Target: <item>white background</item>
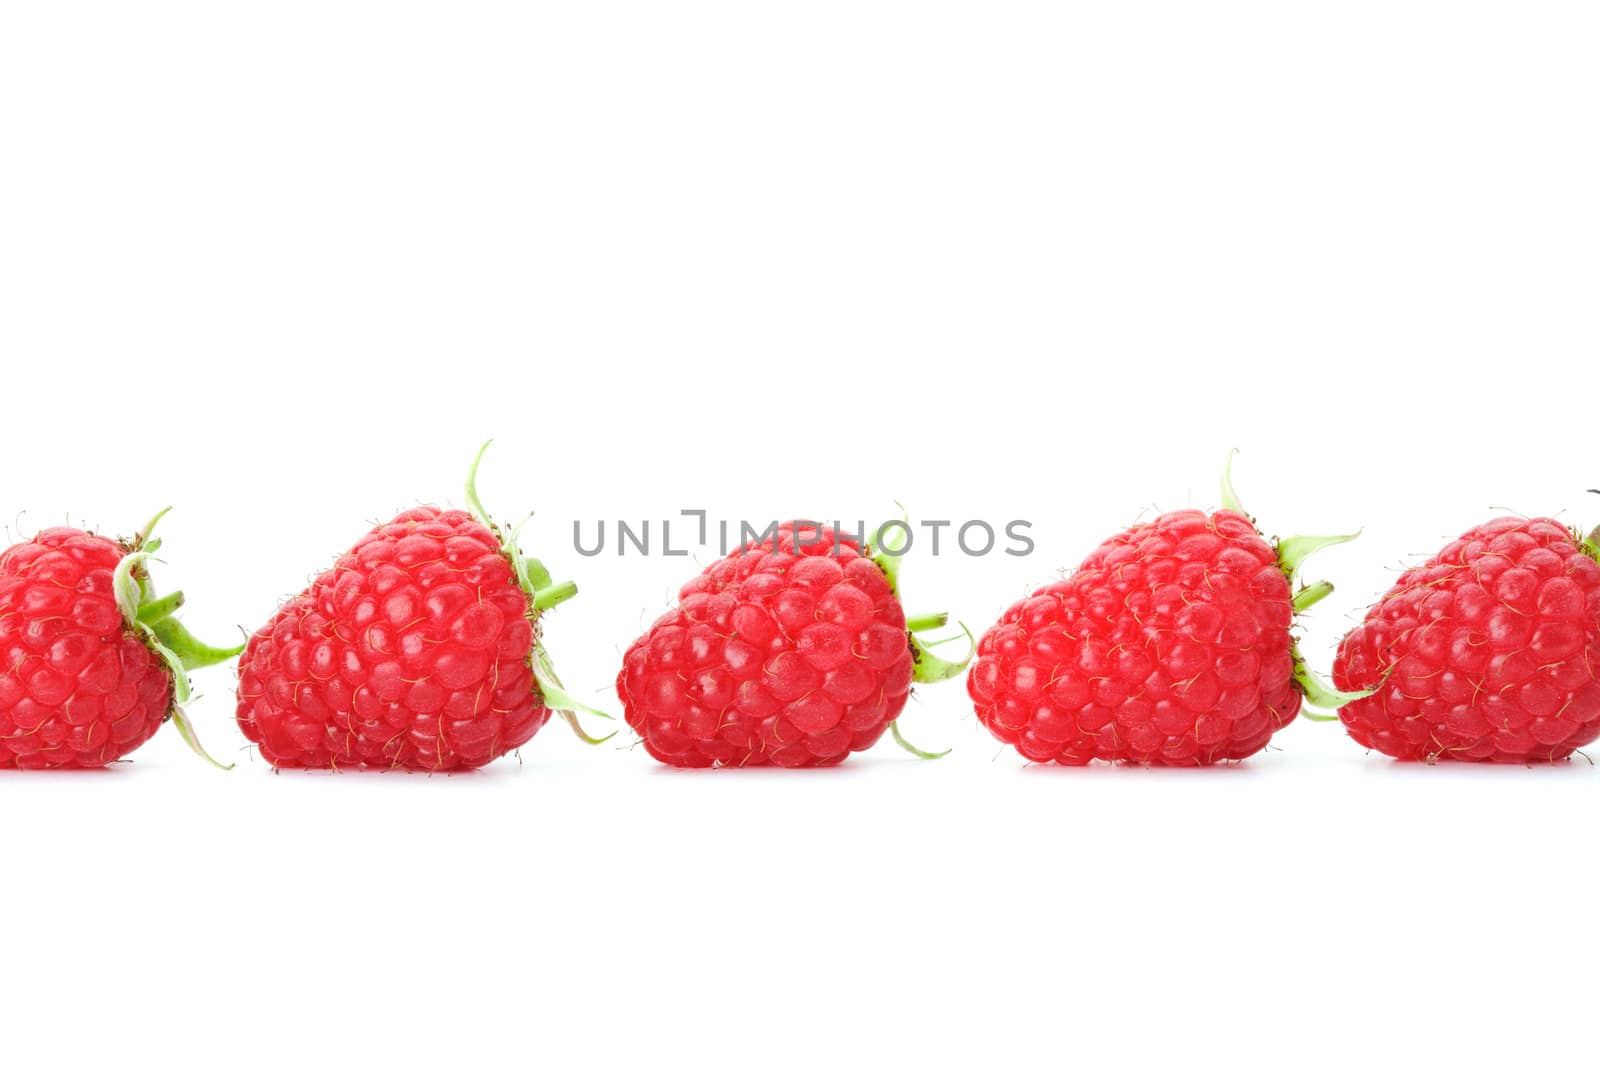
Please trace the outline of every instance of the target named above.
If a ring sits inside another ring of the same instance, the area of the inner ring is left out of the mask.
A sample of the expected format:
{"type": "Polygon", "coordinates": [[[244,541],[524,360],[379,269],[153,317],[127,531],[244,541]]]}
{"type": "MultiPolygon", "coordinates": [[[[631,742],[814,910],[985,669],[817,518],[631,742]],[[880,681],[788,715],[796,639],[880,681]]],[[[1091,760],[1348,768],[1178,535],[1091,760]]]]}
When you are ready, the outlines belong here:
{"type": "MultiPolygon", "coordinates": [[[[1038,548],[1031,558],[910,555],[902,575],[909,609],[948,608],[977,627],[1141,513],[1214,503],[1221,457],[1237,445],[1240,494],[1269,533],[1367,531],[1309,568],[1340,588],[1308,618],[1304,649],[1326,671],[1337,638],[1410,559],[1502,509],[1600,522],[1594,404],[1600,273],[1600,26],[1587,4],[834,4],[270,4],[9,4],[0,19],[0,505],[14,538],[67,517],[121,534],[170,502],[162,587],[187,589],[189,625],[206,637],[257,624],[373,522],[415,502],[455,502],[470,453],[494,435],[481,488],[502,517],[538,510],[526,541],[583,593],[548,619],[549,644],[568,683],[609,709],[620,653],[700,561],[578,556],[570,523],[708,508],[715,517],[824,516],[1031,519],[1038,548]]],[[[105,774],[0,776],[0,1028],[9,1062],[110,1054],[175,1062],[587,1060],[1119,1060],[1592,1059],[1597,771],[1585,760],[1544,768],[1403,767],[1362,751],[1335,726],[1298,722],[1247,764],[1201,772],[1031,768],[980,732],[960,682],[923,690],[903,721],[911,738],[956,753],[924,766],[887,744],[831,773],[674,773],[621,741],[589,751],[553,725],[515,758],[469,776],[271,774],[233,729],[231,669],[199,674],[198,729],[240,767],[223,775],[191,757],[170,730],[105,774]]]]}

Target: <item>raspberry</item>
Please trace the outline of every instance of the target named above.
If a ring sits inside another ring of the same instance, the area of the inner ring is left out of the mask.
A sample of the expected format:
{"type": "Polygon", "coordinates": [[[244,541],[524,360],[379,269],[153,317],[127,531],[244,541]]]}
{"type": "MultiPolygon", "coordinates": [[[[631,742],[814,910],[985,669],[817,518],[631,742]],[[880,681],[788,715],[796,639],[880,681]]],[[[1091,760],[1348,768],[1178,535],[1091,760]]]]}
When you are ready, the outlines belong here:
{"type": "Polygon", "coordinates": [[[933,682],[954,676],[966,665],[935,658],[914,634],[944,623],[944,615],[907,620],[895,590],[899,557],[875,553],[871,545],[817,523],[789,522],[778,526],[775,535],[741,546],[682,587],[677,603],[629,647],[615,686],[630,725],[656,760],[681,767],[742,766],[819,767],[833,765],[872,746],[888,730],[909,751],[928,757],[902,740],[896,724],[914,681],[933,682]]]}
{"type": "Polygon", "coordinates": [[[542,612],[577,593],[573,583],[553,584],[542,565],[521,555],[514,532],[504,533],[484,514],[474,486],[481,450],[466,484],[470,512],[418,506],[373,529],[251,637],[241,660],[236,721],[270,764],[280,768],[404,768],[437,772],[480,767],[529,741],[556,710],[586,740],[573,712],[586,709],[562,691],[540,643],[542,612]]]}
{"type": "Polygon", "coordinates": [[[1290,632],[1294,614],[1332,592],[1327,582],[1291,594],[1293,572],[1311,551],[1349,538],[1290,538],[1274,549],[1238,505],[1225,476],[1224,496],[1229,506],[1210,515],[1194,509],[1169,513],[1118,534],[1097,547],[1070,578],[1044,586],[1009,608],[980,641],[967,685],[980,722],[1029,760],[1079,766],[1094,760],[1169,765],[1204,765],[1251,756],[1298,714],[1305,692],[1328,704],[1338,702],[1303,668],[1290,632]]]}
{"type": "Polygon", "coordinates": [[[0,768],[98,768],[127,756],[148,740],[166,719],[173,718],[183,738],[204,758],[184,709],[190,693],[186,671],[231,659],[240,649],[216,649],[199,643],[172,615],[183,602],[181,594],[155,597],[148,572],[148,558],[160,543],[150,537],[163,511],[130,541],[120,542],[72,528],[52,528],[0,554],[0,768]]]}
{"type": "Polygon", "coordinates": [[[1335,681],[1342,687],[1374,688],[1372,695],[1346,705],[1339,715],[1352,739],[1398,759],[1523,762],[1559,760],[1600,736],[1600,684],[1594,671],[1600,662],[1600,567],[1593,558],[1595,541],[1581,542],[1574,531],[1550,519],[1501,518],[1471,529],[1426,562],[1407,571],[1342,641],[1335,663],[1335,681]]]}

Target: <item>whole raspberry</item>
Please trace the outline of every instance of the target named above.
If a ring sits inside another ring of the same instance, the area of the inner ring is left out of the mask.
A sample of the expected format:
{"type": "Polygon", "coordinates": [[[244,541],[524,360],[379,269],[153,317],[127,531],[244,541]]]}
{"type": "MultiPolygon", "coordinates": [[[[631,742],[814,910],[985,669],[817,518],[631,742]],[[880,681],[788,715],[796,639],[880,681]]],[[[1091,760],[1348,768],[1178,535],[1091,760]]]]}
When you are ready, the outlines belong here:
{"type": "Polygon", "coordinates": [[[790,522],[779,525],[774,535],[744,544],[682,587],[678,602],[628,648],[616,685],[629,724],[655,759],[680,767],[741,766],[819,767],[832,765],[872,746],[887,729],[908,752],[931,758],[903,740],[896,724],[914,681],[933,682],[957,675],[966,664],[938,659],[915,634],[948,621],[941,615],[907,620],[897,595],[898,544],[880,551],[835,528],[816,523],[790,522]]]}
{"type": "Polygon", "coordinates": [[[1120,533],[1100,545],[1069,578],[1045,586],[1009,608],[980,641],[967,685],[979,718],[992,733],[1032,761],[1079,765],[1095,760],[1167,765],[1203,765],[1244,758],[1258,751],[1301,710],[1303,694],[1325,704],[1339,701],[1305,669],[1290,635],[1294,614],[1332,592],[1325,582],[1291,593],[1294,572],[1309,553],[1349,537],[1288,539],[1275,547],[1266,541],[1239,504],[1225,475],[1223,511],[1174,511],[1120,533]]]}
{"type": "Polygon", "coordinates": [[[160,543],[151,536],[163,510],[134,538],[120,542],[72,528],[51,528],[0,553],[0,768],[97,768],[123,758],[147,741],[170,717],[187,743],[206,759],[184,710],[191,694],[186,672],[233,658],[240,650],[212,648],[197,641],[172,615],[183,603],[182,593],[155,597],[147,564],[160,543]]]}
{"type": "Polygon", "coordinates": [[[481,450],[466,484],[470,513],[419,506],[375,528],[251,637],[241,658],[236,721],[273,767],[332,768],[365,767],[449,771],[476,768],[525,744],[556,710],[588,742],[573,713],[586,709],[562,690],[540,641],[542,612],[577,593],[574,583],[553,584],[541,563],[522,557],[514,531],[504,531],[487,518],[474,488],[481,450]]]}
{"type": "Polygon", "coordinates": [[[1346,705],[1339,714],[1351,737],[1363,745],[1399,759],[1522,762],[1559,760],[1600,736],[1600,570],[1595,537],[1584,543],[1574,531],[1550,519],[1499,518],[1470,530],[1425,563],[1409,569],[1342,641],[1335,664],[1336,684],[1373,689],[1371,695],[1346,705]]]}

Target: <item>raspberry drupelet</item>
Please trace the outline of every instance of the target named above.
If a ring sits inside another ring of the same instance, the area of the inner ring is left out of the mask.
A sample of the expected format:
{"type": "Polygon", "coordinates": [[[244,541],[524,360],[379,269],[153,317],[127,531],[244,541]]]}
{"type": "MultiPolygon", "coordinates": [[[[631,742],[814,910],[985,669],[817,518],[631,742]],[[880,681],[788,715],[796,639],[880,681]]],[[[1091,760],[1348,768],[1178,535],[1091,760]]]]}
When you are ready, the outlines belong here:
{"type": "Polygon", "coordinates": [[[1600,737],[1600,610],[1600,544],[1551,519],[1505,517],[1472,528],[1426,562],[1408,570],[1342,641],[1335,665],[1334,681],[1341,686],[1372,688],[1371,695],[1343,706],[1339,715],[1351,737],[1363,746],[1403,760],[1451,760],[1525,763],[1561,760],[1600,737]]]}
{"type": "Polygon", "coordinates": [[[233,658],[240,650],[215,648],[198,642],[173,616],[183,602],[182,594],[155,596],[147,566],[159,543],[151,535],[163,512],[134,537],[123,542],[68,527],[50,528],[0,554],[0,768],[98,768],[126,757],[152,737],[163,722],[171,718],[186,742],[205,758],[184,710],[191,694],[186,672],[233,658]]]}
{"type": "Polygon", "coordinates": [[[910,752],[927,757],[900,737],[897,721],[915,681],[932,682],[958,675],[966,663],[940,660],[916,634],[946,623],[945,615],[907,619],[897,593],[898,545],[884,550],[818,523],[785,522],[770,536],[738,548],[683,586],[677,603],[628,648],[615,686],[630,725],[654,759],[680,767],[740,766],[825,767],[871,747],[888,731],[910,752]]]}
{"type": "Polygon", "coordinates": [[[1096,548],[1069,578],[1045,586],[1010,607],[980,640],[967,685],[978,717],[993,734],[1032,761],[1076,765],[1099,761],[1179,766],[1207,765],[1254,755],[1299,714],[1307,693],[1321,706],[1336,706],[1342,697],[1319,683],[1298,657],[1291,631],[1295,614],[1333,591],[1326,581],[1293,592],[1296,568],[1312,552],[1350,537],[1294,538],[1273,546],[1243,511],[1225,474],[1223,509],[1209,514],[1196,509],[1171,512],[1117,534],[1096,548]]]}
{"type": "Polygon", "coordinates": [[[539,561],[522,557],[514,531],[503,531],[485,515],[474,488],[481,450],[466,484],[470,511],[415,507],[370,531],[303,592],[291,599],[251,637],[241,658],[236,721],[269,763],[278,768],[401,768],[433,772],[476,769],[528,742],[556,710],[584,739],[598,744],[577,726],[575,711],[591,711],[562,690],[541,643],[541,614],[576,593],[574,583],[553,584],[539,561]]]}

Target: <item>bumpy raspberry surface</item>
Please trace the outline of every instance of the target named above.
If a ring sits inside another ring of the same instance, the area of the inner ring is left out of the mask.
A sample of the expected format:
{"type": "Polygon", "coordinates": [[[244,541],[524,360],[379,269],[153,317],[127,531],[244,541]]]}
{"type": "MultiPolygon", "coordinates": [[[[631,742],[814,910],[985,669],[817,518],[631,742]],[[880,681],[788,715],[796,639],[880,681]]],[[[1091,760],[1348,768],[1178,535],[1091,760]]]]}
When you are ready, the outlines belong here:
{"type": "Polygon", "coordinates": [[[1248,757],[1297,716],[1303,698],[1293,682],[1291,590],[1274,551],[1245,516],[1228,510],[1172,512],[1120,534],[1100,545],[1068,580],[1048,585],[1009,608],[981,640],[967,684],[979,718],[994,734],[1031,760],[1076,765],[1096,760],[1191,766],[1248,757]]]}
{"type": "Polygon", "coordinates": [[[251,638],[240,662],[237,720],[244,734],[277,767],[390,767],[443,771],[478,767],[527,742],[551,716],[535,683],[531,660],[536,634],[529,603],[493,531],[464,512],[422,507],[404,513],[372,531],[251,638]]]}
{"type": "Polygon", "coordinates": [[[912,683],[913,663],[903,610],[885,575],[854,538],[803,524],[785,523],[774,537],[733,552],[681,588],[679,602],[629,647],[616,685],[630,727],[641,737],[648,752],[662,762],[685,767],[728,765],[827,766],[873,745],[903,710],[912,683]]]}
{"type": "Polygon", "coordinates": [[[99,767],[127,755],[153,736],[171,708],[172,678],[166,666],[124,622],[113,593],[113,575],[126,550],[115,541],[69,528],[53,528],[0,554],[0,768],[99,767]]]}
{"type": "Polygon", "coordinates": [[[1600,566],[1582,551],[1573,531],[1552,520],[1508,518],[1492,521],[1469,531],[1424,564],[1407,571],[1342,642],[1335,664],[1334,682],[1343,690],[1379,689],[1373,696],[1346,705],[1339,714],[1351,737],[1370,748],[1401,759],[1517,762],[1559,760],[1600,736],[1600,566]]]}

